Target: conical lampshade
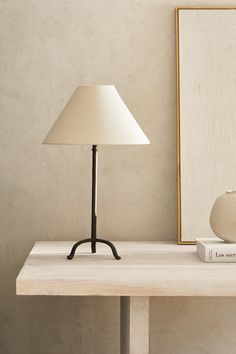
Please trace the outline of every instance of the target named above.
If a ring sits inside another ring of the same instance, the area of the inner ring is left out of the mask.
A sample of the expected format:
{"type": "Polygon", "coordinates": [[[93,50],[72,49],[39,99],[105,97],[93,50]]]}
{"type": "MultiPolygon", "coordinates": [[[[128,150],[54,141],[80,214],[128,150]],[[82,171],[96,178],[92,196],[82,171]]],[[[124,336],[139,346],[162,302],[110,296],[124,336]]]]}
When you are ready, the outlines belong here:
{"type": "Polygon", "coordinates": [[[113,85],[96,85],[92,86],[80,86],[75,91],[57,120],[49,132],[43,143],[46,144],[88,144],[92,145],[109,144],[149,144],[149,141],[121,98],[113,85]]]}

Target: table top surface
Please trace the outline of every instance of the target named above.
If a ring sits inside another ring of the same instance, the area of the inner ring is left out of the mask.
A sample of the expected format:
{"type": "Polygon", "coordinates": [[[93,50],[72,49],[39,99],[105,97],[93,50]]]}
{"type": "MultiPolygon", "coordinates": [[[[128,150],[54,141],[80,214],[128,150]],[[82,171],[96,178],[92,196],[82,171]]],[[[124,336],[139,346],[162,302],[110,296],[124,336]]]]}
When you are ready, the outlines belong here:
{"type": "Polygon", "coordinates": [[[78,296],[82,295],[117,296],[236,296],[236,263],[221,264],[203,263],[196,254],[196,245],[177,245],[173,243],[146,241],[141,242],[123,241],[114,242],[120,256],[122,260],[114,260],[110,250],[106,245],[97,244],[97,254],[90,254],[90,245],[84,244],[79,247],[73,260],[67,260],[66,257],[75,241],[42,241],[35,244],[17,278],[16,285],[16,294],[21,295],[67,295],[78,296]]]}

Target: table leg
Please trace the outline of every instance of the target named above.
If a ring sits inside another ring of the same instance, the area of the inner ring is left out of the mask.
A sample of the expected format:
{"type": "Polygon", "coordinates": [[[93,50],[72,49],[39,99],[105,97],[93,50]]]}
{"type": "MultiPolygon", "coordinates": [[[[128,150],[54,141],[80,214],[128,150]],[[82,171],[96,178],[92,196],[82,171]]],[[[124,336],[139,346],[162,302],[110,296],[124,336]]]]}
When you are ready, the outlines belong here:
{"type": "Polygon", "coordinates": [[[149,297],[130,296],[132,297],[120,297],[120,354],[149,354],[149,297]]]}

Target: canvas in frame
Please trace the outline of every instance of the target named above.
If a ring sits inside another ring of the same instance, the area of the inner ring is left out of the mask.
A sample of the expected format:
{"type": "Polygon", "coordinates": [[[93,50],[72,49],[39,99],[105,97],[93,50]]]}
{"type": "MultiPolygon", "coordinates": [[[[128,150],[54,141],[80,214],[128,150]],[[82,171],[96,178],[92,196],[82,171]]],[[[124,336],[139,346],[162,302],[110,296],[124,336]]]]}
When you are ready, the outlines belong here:
{"type": "Polygon", "coordinates": [[[178,244],[194,244],[197,237],[214,237],[209,222],[209,217],[212,205],[218,196],[228,190],[236,189],[236,54],[236,8],[232,7],[204,8],[205,7],[191,8],[184,7],[176,9],[176,53],[177,75],[177,170],[178,182],[178,244]]]}

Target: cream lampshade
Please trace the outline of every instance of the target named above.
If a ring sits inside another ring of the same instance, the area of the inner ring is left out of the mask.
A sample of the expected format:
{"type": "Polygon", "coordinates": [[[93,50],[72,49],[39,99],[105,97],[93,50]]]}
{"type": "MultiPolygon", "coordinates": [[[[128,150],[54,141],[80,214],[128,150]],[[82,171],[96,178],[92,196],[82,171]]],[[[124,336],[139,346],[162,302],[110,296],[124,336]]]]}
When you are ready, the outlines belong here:
{"type": "Polygon", "coordinates": [[[75,91],[45,139],[43,144],[87,144],[91,145],[118,144],[149,144],[149,141],[137,123],[118,93],[116,89],[113,85],[96,85],[92,86],[79,86],[75,91]]]}
{"type": "Polygon", "coordinates": [[[70,253],[66,258],[72,259],[78,246],[83,243],[90,242],[92,253],[96,253],[96,243],[98,242],[107,244],[111,249],[115,258],[120,259],[117,253],[115,246],[109,241],[97,237],[97,145],[110,145],[149,144],[149,141],[121,98],[113,85],[94,85],[92,86],[80,86],[76,89],[57,120],[44,140],[43,144],[87,144],[92,145],[92,205],[91,228],[91,237],[81,240],[74,244],[70,253]]]}

